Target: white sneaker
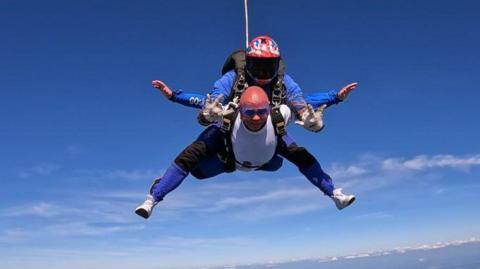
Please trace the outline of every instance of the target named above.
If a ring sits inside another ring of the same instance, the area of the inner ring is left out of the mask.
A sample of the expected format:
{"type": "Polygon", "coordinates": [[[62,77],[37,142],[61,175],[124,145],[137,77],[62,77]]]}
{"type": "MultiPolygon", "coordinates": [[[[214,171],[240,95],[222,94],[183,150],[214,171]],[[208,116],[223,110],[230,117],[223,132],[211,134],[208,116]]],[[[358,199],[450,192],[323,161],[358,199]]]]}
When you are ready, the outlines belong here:
{"type": "Polygon", "coordinates": [[[346,195],[342,193],[342,188],[338,188],[333,191],[333,195],[331,197],[332,199],[335,203],[336,207],[340,210],[352,204],[355,200],[355,196],[353,195],[346,195]]]}
{"type": "Polygon", "coordinates": [[[150,216],[152,211],[154,207],[158,202],[155,201],[152,195],[148,194],[147,193],[146,199],[141,205],[136,208],[135,213],[140,216],[146,219],[150,216]]]}

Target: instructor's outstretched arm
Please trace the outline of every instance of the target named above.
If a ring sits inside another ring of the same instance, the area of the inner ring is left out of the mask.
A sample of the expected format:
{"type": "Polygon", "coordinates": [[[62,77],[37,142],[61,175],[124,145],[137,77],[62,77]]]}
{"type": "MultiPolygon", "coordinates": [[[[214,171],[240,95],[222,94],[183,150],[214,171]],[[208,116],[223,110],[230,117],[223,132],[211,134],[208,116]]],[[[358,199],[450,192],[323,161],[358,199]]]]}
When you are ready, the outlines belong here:
{"type": "Polygon", "coordinates": [[[206,96],[202,94],[184,92],[181,90],[173,90],[169,87],[163,81],[157,80],[152,81],[152,86],[157,89],[169,100],[173,102],[181,104],[185,106],[200,109],[205,105],[206,96]]]}

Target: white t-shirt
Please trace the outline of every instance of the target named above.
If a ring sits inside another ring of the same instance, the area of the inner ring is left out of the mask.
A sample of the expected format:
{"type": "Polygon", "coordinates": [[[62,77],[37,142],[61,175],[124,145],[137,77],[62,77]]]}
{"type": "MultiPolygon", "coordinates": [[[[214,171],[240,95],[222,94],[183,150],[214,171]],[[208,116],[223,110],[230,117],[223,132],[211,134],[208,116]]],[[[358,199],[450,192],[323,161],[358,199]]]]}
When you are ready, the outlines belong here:
{"type": "MultiPolygon", "coordinates": [[[[271,116],[269,115],[265,125],[258,131],[255,132],[248,130],[241,120],[240,114],[238,114],[233,127],[231,138],[233,150],[236,161],[236,169],[244,171],[249,171],[257,169],[271,160],[274,156],[277,145],[277,139],[275,134],[274,127],[271,120],[271,116]]],[[[288,106],[284,105],[280,105],[280,110],[285,120],[285,124],[287,125],[291,116],[291,112],[288,106]]]]}

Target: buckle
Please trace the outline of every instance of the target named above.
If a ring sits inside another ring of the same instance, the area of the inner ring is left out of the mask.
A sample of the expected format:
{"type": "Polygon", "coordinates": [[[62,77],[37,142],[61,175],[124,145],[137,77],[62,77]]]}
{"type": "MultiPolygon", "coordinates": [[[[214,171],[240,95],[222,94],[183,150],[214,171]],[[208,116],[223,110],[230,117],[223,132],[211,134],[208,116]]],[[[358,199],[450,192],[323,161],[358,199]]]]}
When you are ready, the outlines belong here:
{"type": "Polygon", "coordinates": [[[225,118],[223,118],[223,123],[221,127],[221,130],[224,132],[229,132],[229,131],[231,127],[231,121],[229,119],[225,118]]]}
{"type": "Polygon", "coordinates": [[[285,132],[285,123],[283,122],[279,122],[275,124],[277,125],[275,126],[277,134],[279,135],[283,135],[285,132]]]}

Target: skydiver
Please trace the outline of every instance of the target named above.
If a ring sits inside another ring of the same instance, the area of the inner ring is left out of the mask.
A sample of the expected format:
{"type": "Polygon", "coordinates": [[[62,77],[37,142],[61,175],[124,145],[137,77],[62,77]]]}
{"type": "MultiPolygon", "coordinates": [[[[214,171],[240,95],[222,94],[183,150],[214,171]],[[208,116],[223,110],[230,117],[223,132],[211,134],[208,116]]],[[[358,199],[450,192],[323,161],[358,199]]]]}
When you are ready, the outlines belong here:
{"type": "MultiPolygon", "coordinates": [[[[285,132],[285,120],[280,109],[280,104],[288,104],[293,111],[298,121],[305,129],[316,132],[320,131],[323,127],[323,107],[316,111],[305,103],[300,87],[284,72],[284,66],[281,60],[277,44],[269,36],[260,36],[251,41],[246,51],[240,51],[232,54],[222,70],[223,76],[216,83],[207,103],[199,114],[199,121],[205,125],[216,123],[222,127],[211,126],[191,145],[182,152],[171,167],[167,171],[163,178],[167,177],[169,180],[164,180],[155,183],[154,186],[165,184],[175,189],[190,171],[196,178],[207,178],[222,172],[230,172],[235,170],[235,165],[231,166],[224,160],[229,158],[222,158],[220,164],[216,155],[212,158],[205,158],[206,153],[201,151],[206,148],[205,136],[210,136],[209,131],[217,134],[219,129],[224,133],[231,133],[232,117],[232,112],[228,116],[224,116],[223,106],[242,96],[243,90],[249,85],[261,85],[271,99],[270,112],[274,131],[277,136],[288,138],[289,144],[301,149],[302,154],[309,154],[306,159],[304,155],[302,160],[313,160],[308,162],[309,166],[299,166],[300,172],[305,173],[319,163],[303,148],[298,147],[285,132]],[[184,169],[180,165],[186,156],[190,156],[194,164],[184,169]],[[223,170],[219,171],[211,168],[221,166],[223,170]],[[229,96],[223,100],[221,96],[229,96]],[[176,177],[180,180],[170,180],[176,177]]],[[[271,162],[257,169],[273,171],[281,167],[282,159],[275,155],[271,162]]],[[[146,203],[158,202],[157,196],[151,199],[147,199],[146,203]]],[[[354,196],[342,196],[349,198],[349,204],[354,201],[354,196]]],[[[144,211],[141,215],[149,217],[144,211]]],[[[229,139],[223,139],[228,143],[229,139]]],[[[152,186],[151,192],[155,191],[152,186]]],[[[343,207],[337,205],[339,209],[343,207]]]]}
{"type": "MultiPolygon", "coordinates": [[[[197,139],[180,153],[161,178],[155,180],[144,202],[136,208],[135,213],[145,218],[150,216],[155,205],[164,199],[167,194],[179,186],[190,173],[197,178],[202,179],[209,178],[225,172],[231,172],[236,170],[247,171],[261,170],[266,171],[274,171],[279,169],[282,163],[282,157],[292,162],[307,179],[333,200],[339,210],[349,206],[356,198],[352,195],[344,195],[341,189],[334,188],[331,177],[323,171],[317,160],[304,148],[299,146],[285,133],[279,133],[274,126],[271,103],[265,91],[258,86],[249,86],[241,96],[239,102],[229,102],[230,109],[222,108],[225,113],[234,113],[231,129],[227,132],[217,124],[213,124],[203,131],[197,139]]],[[[309,104],[304,112],[310,114],[304,120],[314,119],[321,129],[323,125],[323,106],[315,111],[309,104]]],[[[221,107],[220,103],[221,95],[214,100],[210,95],[206,102],[204,110],[213,110],[221,107]]],[[[290,122],[293,117],[289,107],[284,104],[280,104],[279,109],[286,125],[290,122]]]]}

